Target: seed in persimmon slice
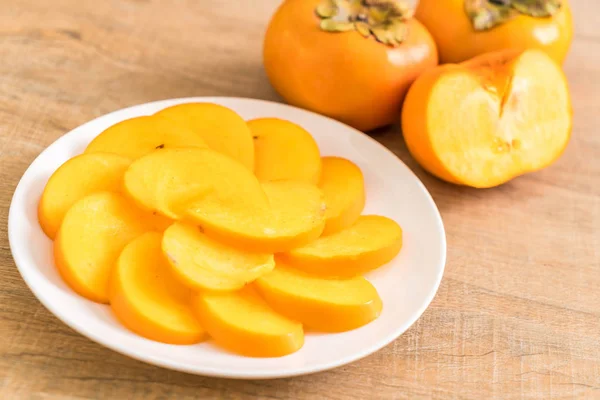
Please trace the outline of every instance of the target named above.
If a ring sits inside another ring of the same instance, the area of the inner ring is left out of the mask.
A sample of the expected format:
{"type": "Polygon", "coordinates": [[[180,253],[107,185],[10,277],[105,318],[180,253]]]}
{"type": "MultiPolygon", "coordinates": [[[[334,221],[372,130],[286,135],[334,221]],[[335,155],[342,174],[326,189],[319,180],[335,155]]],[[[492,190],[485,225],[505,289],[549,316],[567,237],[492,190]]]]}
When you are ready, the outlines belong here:
{"type": "Polygon", "coordinates": [[[251,131],[244,120],[232,110],[220,105],[209,103],[186,103],[169,107],[160,111],[154,115],[165,117],[185,126],[200,136],[211,149],[228,156],[244,165],[250,170],[254,170],[254,145],[251,131]]]}
{"type": "Polygon", "coordinates": [[[245,285],[273,269],[275,265],[272,253],[250,253],[228,246],[210,238],[197,227],[183,223],[176,222],[163,233],[162,248],[174,274],[182,283],[191,288],[202,290],[231,291],[240,289],[245,285]]]}
{"type": "Polygon", "coordinates": [[[246,287],[240,291],[219,293],[203,292],[197,294],[192,303],[200,322],[216,343],[233,352],[250,357],[278,357],[293,353],[301,348],[304,343],[304,336],[303,329],[301,324],[275,312],[256,292],[254,288],[246,287]]]}
{"type": "Polygon", "coordinates": [[[363,174],[359,168],[352,162],[343,158],[337,157],[322,157],[322,170],[319,183],[319,187],[323,192],[327,208],[326,213],[326,224],[323,235],[328,235],[342,230],[352,225],[358,219],[365,205],[365,191],[363,174]]]}
{"type": "Polygon", "coordinates": [[[447,181],[479,188],[494,187],[523,174],[541,169],[551,164],[561,155],[569,140],[572,122],[572,111],[567,83],[561,67],[542,51],[533,49],[524,51],[508,50],[483,55],[461,64],[441,66],[425,72],[410,89],[402,113],[403,134],[410,152],[426,170],[447,181]]]}
{"type": "Polygon", "coordinates": [[[313,137],[302,127],[289,121],[275,118],[261,118],[248,121],[248,125],[251,130],[254,139],[255,157],[255,166],[254,171],[259,180],[263,181],[296,180],[316,184],[319,179],[321,168],[321,162],[319,149],[313,137]]]}
{"type": "Polygon", "coordinates": [[[98,135],[88,146],[85,151],[86,153],[97,152],[106,152],[118,154],[132,159],[136,159],[158,149],[163,149],[185,147],[207,148],[206,144],[200,136],[185,126],[164,117],[153,115],[155,116],[141,116],[125,120],[111,126],[98,135]]]}
{"type": "Polygon", "coordinates": [[[396,222],[386,217],[374,215],[359,216],[355,224],[348,228],[331,235],[322,237],[303,247],[296,248],[281,255],[282,260],[293,267],[318,276],[335,277],[350,277],[362,274],[385,264],[393,259],[399,252],[402,246],[402,230],[396,222]]]}
{"type": "Polygon", "coordinates": [[[190,344],[199,342],[205,337],[205,333],[194,314],[190,303],[193,292],[173,277],[169,266],[161,250],[161,234],[154,232],[148,232],[130,242],[121,252],[112,275],[110,290],[110,301],[111,307],[116,316],[127,328],[144,337],[160,342],[174,344],[190,344]]]}
{"type": "Polygon", "coordinates": [[[329,279],[317,277],[289,267],[278,261],[275,270],[259,278],[255,284],[268,304],[281,314],[300,322],[309,328],[320,331],[329,332],[338,332],[351,330],[367,324],[375,319],[380,315],[382,308],[382,302],[376,290],[371,283],[361,276],[348,279],[329,279]]]}
{"type": "Polygon", "coordinates": [[[122,192],[124,173],[132,161],[128,158],[114,154],[106,153],[92,153],[75,156],[63,164],[52,174],[45,187],[38,206],[38,217],[41,227],[49,238],[54,239],[64,217],[69,208],[76,202],[87,195],[101,191],[122,192]]]}
{"type": "Polygon", "coordinates": [[[143,213],[132,204],[119,194],[107,192],[99,192],[83,198],[75,203],[66,214],[56,237],[54,247],[55,263],[62,277],[73,290],[90,300],[102,303],[109,303],[108,290],[109,276],[122,249],[132,240],[145,232],[153,229],[152,217],[143,213]]]}

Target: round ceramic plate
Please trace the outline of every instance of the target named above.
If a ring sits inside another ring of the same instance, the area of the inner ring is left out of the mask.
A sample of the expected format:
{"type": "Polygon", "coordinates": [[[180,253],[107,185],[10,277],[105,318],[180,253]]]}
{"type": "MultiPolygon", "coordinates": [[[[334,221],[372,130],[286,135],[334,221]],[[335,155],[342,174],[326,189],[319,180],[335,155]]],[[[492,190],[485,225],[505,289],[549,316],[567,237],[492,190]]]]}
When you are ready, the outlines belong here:
{"type": "Polygon", "coordinates": [[[169,100],[143,104],[111,113],[84,124],[63,136],[41,153],[24,174],[13,196],[9,214],[9,240],[15,262],[24,280],[43,305],[66,324],[88,338],[113,350],[142,361],[168,368],[202,375],[235,378],[276,378],[317,372],[343,365],[364,357],[387,345],[408,329],[421,315],[433,299],[442,278],[446,253],[445,233],[440,215],[431,197],[421,182],[396,156],[370,137],[341,123],[314,113],[277,103],[249,99],[205,97],[169,100]],[[403,249],[392,262],[368,274],[367,278],[375,285],[383,301],[383,312],[377,320],[356,330],[337,334],[307,333],[304,347],[293,354],[278,358],[252,358],[235,355],[219,348],[210,341],[190,346],[167,345],[145,339],[127,330],[115,318],[109,306],[97,304],[80,297],[65,284],[54,267],[51,241],[44,235],[37,221],[37,207],[40,196],[49,177],[62,163],[83,151],[88,143],[104,129],[124,119],[151,114],[174,104],[194,101],[219,103],[234,110],[246,119],[261,117],[276,117],[289,120],[302,126],[314,135],[323,155],[341,156],[351,160],[362,169],[366,181],[367,203],[364,212],[385,215],[397,221],[403,228],[403,249]]]}

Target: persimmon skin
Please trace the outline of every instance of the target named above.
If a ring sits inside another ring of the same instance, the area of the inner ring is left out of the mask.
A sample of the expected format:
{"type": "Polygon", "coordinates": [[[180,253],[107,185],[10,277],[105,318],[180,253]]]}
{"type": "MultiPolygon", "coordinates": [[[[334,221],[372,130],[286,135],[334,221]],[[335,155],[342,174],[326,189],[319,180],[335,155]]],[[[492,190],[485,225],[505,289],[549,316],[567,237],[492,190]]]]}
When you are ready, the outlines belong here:
{"type": "Polygon", "coordinates": [[[341,121],[360,130],[367,131],[396,122],[405,95],[412,82],[426,69],[437,65],[438,60],[435,42],[425,27],[415,19],[408,20],[408,35],[405,41],[396,48],[377,42],[373,37],[365,38],[355,31],[339,33],[320,31],[318,18],[315,14],[315,8],[321,0],[286,0],[275,13],[266,32],[263,53],[265,69],[273,87],[289,104],[317,112],[341,121]]]}
{"type": "Polygon", "coordinates": [[[486,31],[475,31],[470,20],[465,11],[464,0],[419,0],[414,16],[426,26],[438,45],[440,63],[458,63],[472,58],[483,53],[512,48],[523,50],[531,48],[537,48],[544,51],[559,63],[563,63],[569,50],[573,35],[573,24],[571,10],[567,0],[563,0],[563,7],[552,18],[537,18],[521,15],[486,31]]]}

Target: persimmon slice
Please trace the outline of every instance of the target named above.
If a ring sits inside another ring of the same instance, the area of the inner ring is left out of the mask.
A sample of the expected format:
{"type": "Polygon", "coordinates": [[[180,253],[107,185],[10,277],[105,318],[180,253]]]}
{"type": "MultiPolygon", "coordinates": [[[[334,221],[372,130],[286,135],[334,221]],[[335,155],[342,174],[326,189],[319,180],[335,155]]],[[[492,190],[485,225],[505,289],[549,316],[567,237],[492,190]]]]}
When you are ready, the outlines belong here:
{"type": "Polygon", "coordinates": [[[372,321],[378,317],[382,310],[382,302],[376,290],[371,283],[362,277],[356,277],[348,279],[327,279],[313,276],[301,271],[287,267],[278,261],[276,269],[256,280],[256,285],[268,304],[279,313],[297,321],[314,330],[329,332],[339,332],[355,329],[372,321]]]}
{"type": "Polygon", "coordinates": [[[191,344],[201,341],[205,334],[191,308],[192,291],[173,277],[168,264],[161,250],[161,234],[154,232],[148,232],[130,242],[122,251],[117,261],[112,277],[110,292],[111,307],[117,317],[127,328],[140,335],[159,342],[175,344],[191,344]]]}
{"type": "Polygon", "coordinates": [[[123,176],[131,162],[128,158],[114,154],[106,153],[93,153],[91,154],[83,154],[70,159],[62,165],[52,174],[45,187],[38,206],[38,217],[41,227],[49,238],[54,239],[64,217],[69,208],[77,201],[90,194],[102,191],[121,192],[123,187],[123,176]]]}
{"type": "Polygon", "coordinates": [[[321,160],[318,146],[310,133],[298,125],[286,120],[274,118],[261,118],[248,121],[248,125],[254,138],[255,156],[255,175],[262,181],[295,180],[316,184],[319,179],[321,168],[321,160]]]}
{"type": "Polygon", "coordinates": [[[202,290],[231,291],[240,289],[245,285],[273,269],[275,265],[272,254],[245,252],[213,240],[203,233],[198,227],[182,223],[176,222],[164,232],[162,243],[162,249],[175,275],[184,284],[189,287],[202,290]]]}
{"type": "Polygon", "coordinates": [[[225,209],[220,207],[218,199],[214,196],[208,195],[197,201],[188,209],[187,216],[190,220],[200,225],[207,234],[224,243],[249,251],[273,253],[285,251],[307,244],[319,237],[323,230],[325,223],[325,205],[321,191],[314,185],[296,181],[280,181],[278,182],[263,182],[262,187],[268,199],[268,208],[249,213],[248,209],[234,208],[225,209]]]}
{"type": "Polygon", "coordinates": [[[303,329],[301,324],[275,312],[252,288],[248,287],[236,292],[214,293],[207,292],[199,293],[193,300],[193,306],[202,325],[218,344],[229,350],[242,355],[254,357],[278,357],[293,353],[301,348],[304,343],[304,336],[303,329]]]}
{"type": "Polygon", "coordinates": [[[55,263],[62,277],[73,290],[90,300],[102,303],[109,303],[108,290],[109,276],[122,249],[132,240],[152,228],[150,221],[151,217],[142,213],[121,195],[108,192],[99,192],[83,198],[75,203],[66,214],[56,237],[54,247],[55,263]]]}
{"type": "Polygon", "coordinates": [[[359,168],[352,162],[343,158],[337,157],[322,157],[322,170],[319,183],[319,187],[323,192],[327,208],[326,213],[326,224],[323,235],[331,234],[342,230],[350,226],[358,219],[365,205],[365,191],[363,174],[359,168]]]}
{"type": "Polygon", "coordinates": [[[185,103],[166,108],[154,115],[165,117],[185,126],[200,136],[210,148],[234,159],[246,166],[250,170],[254,170],[254,146],[251,132],[245,121],[231,109],[220,105],[209,103],[185,103]]]}
{"type": "Polygon", "coordinates": [[[144,116],[128,119],[111,126],[98,135],[88,146],[85,151],[86,153],[97,152],[106,152],[118,154],[133,159],[141,157],[157,149],[163,149],[185,147],[207,148],[206,144],[200,136],[185,126],[167,118],[156,116],[144,116]]]}
{"type": "Polygon", "coordinates": [[[297,248],[281,255],[283,261],[296,268],[318,276],[349,277],[356,276],[378,267],[392,260],[399,252],[402,246],[402,230],[396,222],[386,217],[374,215],[360,216],[355,224],[346,229],[331,235],[322,237],[303,247],[297,248]]]}

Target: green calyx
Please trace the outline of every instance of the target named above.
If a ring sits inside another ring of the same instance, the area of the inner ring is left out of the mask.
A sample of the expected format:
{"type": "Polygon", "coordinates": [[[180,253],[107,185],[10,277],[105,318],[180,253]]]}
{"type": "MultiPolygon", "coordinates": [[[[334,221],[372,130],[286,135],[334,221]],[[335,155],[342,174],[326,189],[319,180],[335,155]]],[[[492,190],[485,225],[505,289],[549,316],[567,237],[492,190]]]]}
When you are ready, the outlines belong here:
{"type": "Polygon", "coordinates": [[[406,21],[412,17],[412,10],[403,3],[397,0],[322,0],[314,10],[320,21],[320,29],[327,32],[339,32],[356,31],[366,38],[373,36],[379,42],[393,47],[397,46],[405,40],[407,32],[406,21]]]}
{"type": "Polygon", "coordinates": [[[536,18],[549,18],[556,14],[560,9],[562,5],[562,0],[465,0],[465,10],[472,23],[475,30],[480,31],[488,30],[509,20],[520,14],[530,16],[536,18]]]}

